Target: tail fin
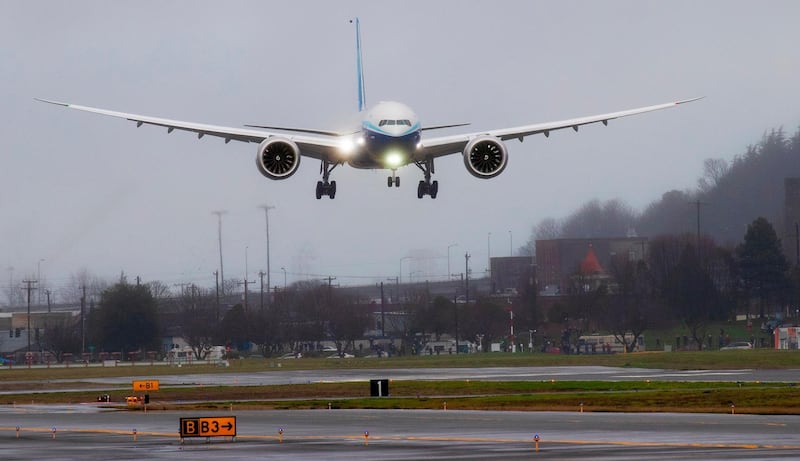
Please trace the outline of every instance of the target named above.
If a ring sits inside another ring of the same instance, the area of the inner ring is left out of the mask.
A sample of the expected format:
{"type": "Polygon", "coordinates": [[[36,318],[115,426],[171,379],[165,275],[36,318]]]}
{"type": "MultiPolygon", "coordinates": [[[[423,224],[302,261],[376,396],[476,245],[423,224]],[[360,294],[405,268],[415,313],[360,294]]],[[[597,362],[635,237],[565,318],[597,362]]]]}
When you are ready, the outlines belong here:
{"type": "Polygon", "coordinates": [[[358,97],[358,109],[360,113],[365,109],[366,103],[365,92],[364,77],[362,60],[361,39],[359,18],[356,18],[350,22],[355,22],[356,30],[357,61],[358,97]]]}

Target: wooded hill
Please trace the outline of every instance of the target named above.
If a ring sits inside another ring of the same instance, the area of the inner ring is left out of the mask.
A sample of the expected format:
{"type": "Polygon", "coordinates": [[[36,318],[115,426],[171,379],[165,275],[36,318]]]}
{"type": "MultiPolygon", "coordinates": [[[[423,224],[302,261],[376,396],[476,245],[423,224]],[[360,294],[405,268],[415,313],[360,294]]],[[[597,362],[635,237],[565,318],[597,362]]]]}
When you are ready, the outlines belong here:
{"type": "Polygon", "coordinates": [[[748,225],[759,217],[766,217],[773,225],[782,240],[791,236],[782,236],[784,216],[784,178],[800,176],[800,129],[789,139],[780,127],[765,133],[759,143],[747,147],[746,151],[729,162],[723,159],[707,159],[704,164],[704,171],[695,190],[670,190],[639,214],[622,200],[613,200],[603,203],[596,199],[589,202],[562,220],[545,219],[534,228],[530,242],[521,251],[530,252],[536,239],[618,237],[632,234],[650,237],[667,234],[696,233],[698,201],[700,214],[700,231],[720,244],[733,245],[741,242],[748,225]]]}

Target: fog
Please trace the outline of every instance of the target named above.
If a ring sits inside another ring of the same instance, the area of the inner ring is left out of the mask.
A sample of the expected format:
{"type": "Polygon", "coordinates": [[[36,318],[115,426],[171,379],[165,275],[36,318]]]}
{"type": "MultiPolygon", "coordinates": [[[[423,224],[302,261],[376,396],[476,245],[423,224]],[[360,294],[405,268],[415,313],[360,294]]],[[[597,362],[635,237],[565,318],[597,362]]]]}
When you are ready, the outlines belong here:
{"type": "Polygon", "coordinates": [[[266,266],[265,204],[270,204],[271,284],[332,276],[342,285],[369,284],[397,276],[417,280],[445,280],[450,252],[451,272],[462,272],[467,251],[475,277],[484,274],[489,256],[507,256],[526,243],[533,226],[545,217],[564,217],[589,199],[621,199],[639,210],[668,190],[694,187],[707,157],[732,159],[774,126],[798,126],[797,77],[800,73],[800,4],[794,1],[422,2],[274,2],[252,1],[204,2],[6,1],[0,21],[0,101],[0,188],[0,268],[9,268],[0,286],[19,286],[22,279],[40,273],[44,285],[58,292],[81,269],[113,280],[123,271],[130,277],[211,286],[219,263],[216,210],[222,210],[225,277],[254,279],[266,266]],[[438,199],[416,199],[416,185],[422,174],[414,165],[401,169],[402,188],[386,188],[386,173],[337,168],[332,175],[339,185],[335,200],[314,198],[319,162],[304,157],[297,174],[285,181],[269,181],[255,169],[256,145],[197,136],[74,111],[33,101],[37,97],[161,117],[230,126],[260,124],[335,130],[356,111],[354,29],[348,20],[357,15],[361,21],[368,106],[380,100],[399,100],[414,108],[424,125],[470,122],[472,126],[438,133],[491,129],[595,114],[701,96],[706,99],[676,108],[556,133],[509,142],[509,167],[497,178],[482,181],[467,174],[459,154],[437,160],[438,199]]]}

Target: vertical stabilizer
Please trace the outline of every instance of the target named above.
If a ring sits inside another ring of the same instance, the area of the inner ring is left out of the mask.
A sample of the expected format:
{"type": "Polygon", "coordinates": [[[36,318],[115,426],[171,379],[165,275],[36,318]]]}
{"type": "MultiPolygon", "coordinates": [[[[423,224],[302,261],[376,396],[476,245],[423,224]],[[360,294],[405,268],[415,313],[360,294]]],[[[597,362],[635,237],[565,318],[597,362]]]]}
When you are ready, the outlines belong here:
{"type": "Polygon", "coordinates": [[[365,95],[364,77],[362,59],[361,38],[359,18],[356,18],[350,22],[355,22],[356,29],[357,64],[358,108],[359,112],[365,111],[366,102],[365,95]]]}

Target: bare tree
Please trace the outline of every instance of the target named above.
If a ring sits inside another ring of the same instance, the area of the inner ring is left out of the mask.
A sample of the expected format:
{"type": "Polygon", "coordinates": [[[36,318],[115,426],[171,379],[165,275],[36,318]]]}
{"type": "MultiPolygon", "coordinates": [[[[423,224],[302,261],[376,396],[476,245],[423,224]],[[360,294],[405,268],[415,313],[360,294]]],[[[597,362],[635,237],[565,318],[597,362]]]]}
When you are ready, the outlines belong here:
{"type": "Polygon", "coordinates": [[[98,301],[105,290],[111,286],[108,282],[92,274],[86,269],[83,269],[70,275],[70,282],[62,289],[61,296],[64,301],[76,305],[80,303],[85,291],[87,302],[90,300],[98,301]]]}
{"type": "Polygon", "coordinates": [[[52,354],[58,362],[62,362],[63,354],[69,352],[80,352],[81,348],[81,338],[78,323],[79,320],[73,319],[67,319],[47,326],[41,338],[40,345],[42,349],[52,354]]]}
{"type": "Polygon", "coordinates": [[[637,215],[630,206],[618,199],[608,201],[603,203],[595,199],[583,205],[580,209],[569,216],[563,222],[561,228],[561,238],[589,238],[625,236],[637,220],[637,215]]]}
{"type": "Polygon", "coordinates": [[[721,158],[714,159],[710,158],[704,160],[704,176],[698,180],[698,189],[702,192],[706,192],[717,187],[722,178],[726,176],[729,170],[729,166],[726,160],[721,158]]]}
{"type": "Polygon", "coordinates": [[[167,298],[171,296],[171,294],[169,285],[157,280],[155,280],[145,284],[148,288],[155,299],[159,300],[167,298]]]}
{"type": "Polygon", "coordinates": [[[181,333],[183,338],[192,350],[196,360],[205,360],[218,338],[218,326],[216,322],[216,299],[209,291],[191,285],[189,290],[184,290],[182,295],[177,300],[179,304],[181,329],[181,333]]]}
{"type": "Polygon", "coordinates": [[[369,323],[369,316],[364,306],[360,306],[348,299],[338,299],[328,308],[327,323],[327,330],[330,337],[336,344],[337,349],[340,354],[349,349],[354,349],[354,341],[359,338],[363,337],[365,330],[369,323]]]}
{"type": "Polygon", "coordinates": [[[631,261],[626,258],[619,257],[612,260],[610,271],[614,279],[614,288],[603,305],[604,309],[597,321],[601,327],[611,332],[624,346],[627,352],[633,352],[640,336],[649,328],[660,321],[662,317],[660,306],[655,296],[649,269],[644,261],[631,261]]]}

